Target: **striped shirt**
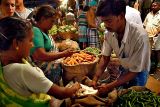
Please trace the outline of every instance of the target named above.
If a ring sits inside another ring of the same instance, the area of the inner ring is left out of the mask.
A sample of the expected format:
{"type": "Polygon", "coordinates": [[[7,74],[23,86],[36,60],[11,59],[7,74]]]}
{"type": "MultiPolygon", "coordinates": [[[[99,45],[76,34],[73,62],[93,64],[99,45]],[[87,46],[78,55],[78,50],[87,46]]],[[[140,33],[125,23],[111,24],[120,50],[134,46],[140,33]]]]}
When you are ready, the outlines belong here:
{"type": "Polygon", "coordinates": [[[78,18],[79,20],[78,25],[81,26],[87,26],[88,24],[87,23],[86,12],[82,12],[79,16],[78,18]]]}

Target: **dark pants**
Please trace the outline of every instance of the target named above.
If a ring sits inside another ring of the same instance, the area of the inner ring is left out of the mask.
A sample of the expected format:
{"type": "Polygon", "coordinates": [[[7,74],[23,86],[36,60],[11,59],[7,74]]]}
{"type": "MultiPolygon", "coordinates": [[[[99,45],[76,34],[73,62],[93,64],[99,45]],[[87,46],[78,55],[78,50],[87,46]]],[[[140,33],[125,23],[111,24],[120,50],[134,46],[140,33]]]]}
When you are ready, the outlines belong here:
{"type": "Polygon", "coordinates": [[[151,67],[150,74],[152,74],[156,72],[157,66],[160,61],[160,50],[152,50],[151,55],[151,67]]]}

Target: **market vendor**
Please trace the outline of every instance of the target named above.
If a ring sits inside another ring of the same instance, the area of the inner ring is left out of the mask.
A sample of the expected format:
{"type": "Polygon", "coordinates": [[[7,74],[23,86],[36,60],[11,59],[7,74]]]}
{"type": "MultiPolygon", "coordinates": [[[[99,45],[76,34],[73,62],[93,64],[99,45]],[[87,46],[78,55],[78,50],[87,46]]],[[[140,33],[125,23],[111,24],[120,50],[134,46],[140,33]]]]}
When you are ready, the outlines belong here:
{"type": "Polygon", "coordinates": [[[57,84],[59,84],[59,80],[61,79],[62,71],[60,64],[60,62],[55,60],[60,58],[69,56],[73,54],[73,50],[72,52],[70,49],[60,52],[59,53],[56,47],[55,43],[52,37],[48,35],[48,29],[49,31],[57,19],[56,15],[57,15],[56,11],[49,5],[43,5],[38,8],[36,13],[35,16],[36,25],[33,27],[34,39],[33,37],[34,46],[35,47],[31,48],[31,53],[32,61],[39,67],[43,70],[47,78],[48,78],[53,82],[57,84]]]}
{"type": "Polygon", "coordinates": [[[121,72],[121,75],[114,81],[110,83],[106,84],[101,84],[101,85],[97,87],[100,95],[101,94],[102,95],[107,93],[113,89],[117,87],[122,86],[122,88],[127,88],[133,86],[144,86],[146,83],[148,75],[148,73],[150,69],[150,50],[149,39],[147,33],[144,29],[144,28],[133,23],[130,23],[126,21],[125,16],[126,8],[126,4],[125,0],[101,0],[99,4],[97,10],[96,15],[100,17],[101,19],[105,24],[106,29],[109,31],[106,35],[105,38],[103,45],[102,52],[102,56],[99,63],[98,68],[91,83],[95,88],[98,80],[104,71],[108,64],[109,63],[111,54],[113,50],[120,61],[119,71],[121,72]]]}

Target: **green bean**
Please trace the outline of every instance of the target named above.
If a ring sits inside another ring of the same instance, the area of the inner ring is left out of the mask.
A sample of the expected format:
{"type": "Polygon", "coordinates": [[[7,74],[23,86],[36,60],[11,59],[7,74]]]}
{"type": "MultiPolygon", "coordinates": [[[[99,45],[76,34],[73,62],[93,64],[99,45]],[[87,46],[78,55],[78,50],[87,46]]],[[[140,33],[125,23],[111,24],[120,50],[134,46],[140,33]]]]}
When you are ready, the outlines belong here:
{"type": "Polygon", "coordinates": [[[148,91],[137,92],[132,90],[127,93],[118,97],[118,99],[116,103],[117,104],[113,106],[115,107],[160,107],[160,96],[157,96],[155,93],[148,91]]]}

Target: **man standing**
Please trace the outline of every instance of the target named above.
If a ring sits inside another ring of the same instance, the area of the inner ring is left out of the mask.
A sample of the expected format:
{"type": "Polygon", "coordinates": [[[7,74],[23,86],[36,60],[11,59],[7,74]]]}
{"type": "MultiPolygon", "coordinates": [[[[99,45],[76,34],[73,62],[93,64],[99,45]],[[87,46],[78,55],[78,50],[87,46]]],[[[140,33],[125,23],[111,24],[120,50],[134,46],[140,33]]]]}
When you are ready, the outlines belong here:
{"type": "Polygon", "coordinates": [[[148,34],[152,41],[153,38],[153,43],[150,44],[154,44],[152,46],[151,61],[153,62],[151,68],[151,72],[149,73],[153,74],[155,74],[153,73],[157,70],[157,66],[160,65],[157,63],[160,63],[160,0],[156,0],[152,3],[151,8],[151,12],[148,13],[146,17],[144,22],[144,26],[148,34]]]}
{"type": "Polygon", "coordinates": [[[120,61],[119,71],[121,72],[121,75],[114,81],[110,83],[106,84],[102,84],[98,87],[98,91],[101,95],[105,94],[115,88],[121,86],[123,86],[123,88],[127,88],[131,86],[144,86],[146,83],[148,75],[148,73],[150,69],[150,50],[149,39],[147,33],[144,29],[144,28],[139,26],[136,24],[127,22],[125,18],[126,7],[126,3],[125,0],[101,0],[99,4],[97,10],[96,15],[99,16],[104,23],[106,28],[109,32],[107,35],[103,44],[102,52],[102,56],[100,60],[96,74],[95,74],[91,84],[92,85],[96,87],[96,84],[99,78],[104,71],[110,60],[110,57],[113,50],[120,61]]]}
{"type": "Polygon", "coordinates": [[[130,6],[129,4],[129,0],[126,0],[127,5],[126,8],[126,12],[125,17],[128,22],[131,22],[139,24],[142,28],[143,26],[140,12],[136,9],[130,6]]]}
{"type": "Polygon", "coordinates": [[[160,0],[156,0],[152,3],[151,8],[151,12],[148,13],[144,21],[144,26],[147,31],[149,36],[153,36],[157,35],[160,31],[160,0]]]}
{"type": "Polygon", "coordinates": [[[31,16],[33,15],[29,16],[32,11],[24,6],[24,1],[22,0],[16,0],[16,14],[20,17],[24,19],[27,19],[33,17],[31,16]]]}

